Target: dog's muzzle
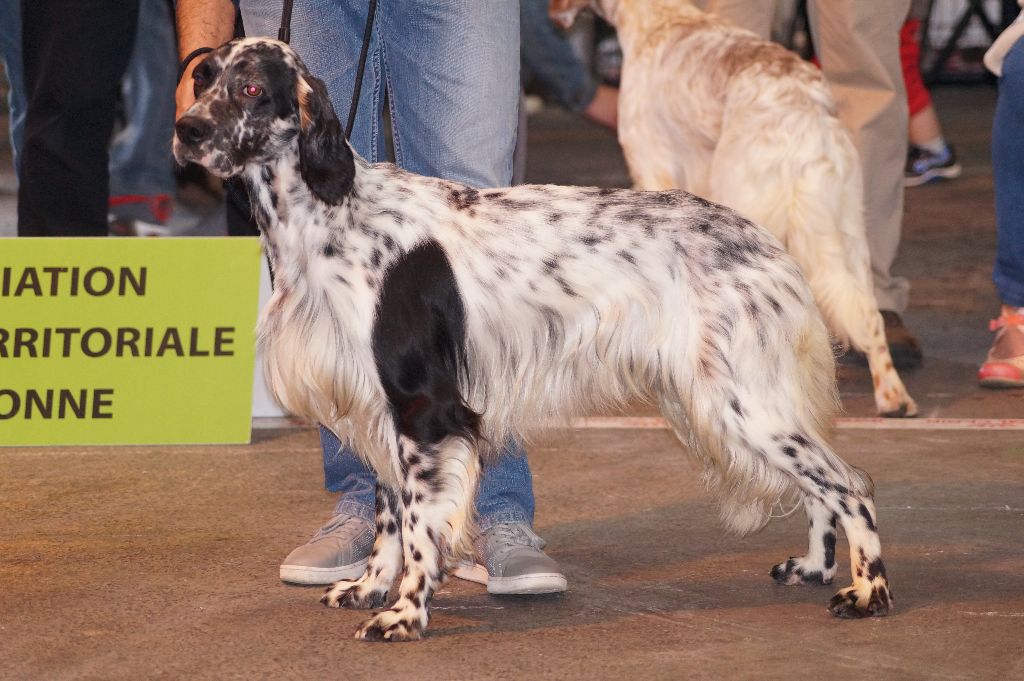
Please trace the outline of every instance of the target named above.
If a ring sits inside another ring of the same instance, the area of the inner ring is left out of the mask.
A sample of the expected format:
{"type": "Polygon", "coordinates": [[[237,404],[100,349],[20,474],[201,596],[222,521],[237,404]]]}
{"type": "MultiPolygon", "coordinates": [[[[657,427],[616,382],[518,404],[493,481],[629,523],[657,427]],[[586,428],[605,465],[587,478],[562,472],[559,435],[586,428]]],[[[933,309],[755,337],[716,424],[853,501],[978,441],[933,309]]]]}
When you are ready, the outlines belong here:
{"type": "Polygon", "coordinates": [[[175,123],[175,130],[176,136],[180,143],[191,148],[197,146],[209,137],[213,127],[211,123],[196,116],[185,115],[175,123]]]}
{"type": "Polygon", "coordinates": [[[195,115],[185,115],[176,122],[173,147],[173,154],[177,162],[183,165],[189,162],[196,162],[211,170],[210,163],[212,159],[207,143],[213,138],[214,126],[212,122],[195,115]]]}

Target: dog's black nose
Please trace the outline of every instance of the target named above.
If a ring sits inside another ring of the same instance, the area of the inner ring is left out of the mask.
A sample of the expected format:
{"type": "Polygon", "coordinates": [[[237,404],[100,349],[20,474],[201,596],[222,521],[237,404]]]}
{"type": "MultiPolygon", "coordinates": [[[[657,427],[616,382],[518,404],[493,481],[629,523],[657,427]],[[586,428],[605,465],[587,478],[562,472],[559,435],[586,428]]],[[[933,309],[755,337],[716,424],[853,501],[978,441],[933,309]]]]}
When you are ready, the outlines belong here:
{"type": "Polygon", "coordinates": [[[175,125],[176,134],[181,142],[188,144],[196,144],[204,140],[210,133],[212,126],[209,122],[195,116],[185,116],[178,120],[175,125]]]}

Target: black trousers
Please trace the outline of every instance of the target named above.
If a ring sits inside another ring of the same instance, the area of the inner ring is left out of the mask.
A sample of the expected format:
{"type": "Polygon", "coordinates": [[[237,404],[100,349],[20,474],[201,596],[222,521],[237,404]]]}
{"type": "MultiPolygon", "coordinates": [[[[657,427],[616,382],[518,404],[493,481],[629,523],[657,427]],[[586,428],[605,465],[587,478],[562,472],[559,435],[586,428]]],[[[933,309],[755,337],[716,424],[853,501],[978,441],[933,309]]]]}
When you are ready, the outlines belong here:
{"type": "Polygon", "coordinates": [[[26,125],[20,172],[18,202],[18,236],[106,236],[109,191],[108,146],[111,138],[120,83],[131,55],[138,16],[139,0],[21,0],[24,76],[27,99],[26,125]]]}
{"type": "Polygon", "coordinates": [[[225,181],[226,198],[227,229],[229,236],[260,236],[260,231],[253,215],[249,196],[244,184],[240,178],[233,178],[225,181]]]}

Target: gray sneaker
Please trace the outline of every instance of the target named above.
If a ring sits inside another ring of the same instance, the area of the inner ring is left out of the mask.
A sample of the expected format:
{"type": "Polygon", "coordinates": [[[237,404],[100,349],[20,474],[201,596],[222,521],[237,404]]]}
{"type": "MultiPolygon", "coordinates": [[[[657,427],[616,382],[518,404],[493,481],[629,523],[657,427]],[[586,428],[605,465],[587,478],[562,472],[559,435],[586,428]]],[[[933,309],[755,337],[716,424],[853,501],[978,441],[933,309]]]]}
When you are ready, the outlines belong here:
{"type": "Polygon", "coordinates": [[[326,524],[305,544],[293,550],[280,565],[280,579],[285,582],[310,585],[328,585],[343,579],[356,579],[364,573],[375,539],[374,527],[362,518],[346,514],[340,514],[335,516],[326,524]]]}
{"type": "Polygon", "coordinates": [[[541,551],[546,544],[526,523],[498,523],[482,535],[477,545],[478,556],[486,561],[486,565],[462,563],[453,573],[459,578],[487,585],[487,591],[492,594],[508,595],[558,593],[566,590],[567,582],[555,561],[541,551]]]}

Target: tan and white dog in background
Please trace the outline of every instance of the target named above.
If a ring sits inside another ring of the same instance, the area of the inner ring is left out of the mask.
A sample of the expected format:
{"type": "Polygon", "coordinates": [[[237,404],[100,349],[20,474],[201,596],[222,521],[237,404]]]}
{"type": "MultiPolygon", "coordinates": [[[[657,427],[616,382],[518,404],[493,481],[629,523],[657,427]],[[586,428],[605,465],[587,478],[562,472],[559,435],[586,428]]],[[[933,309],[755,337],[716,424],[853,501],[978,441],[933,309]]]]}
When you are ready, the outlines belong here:
{"type": "Polygon", "coordinates": [[[556,22],[568,28],[580,10],[589,6],[616,27],[623,52],[618,135],[635,187],[644,190],[684,189],[737,210],[778,237],[801,266],[834,337],[866,354],[873,380],[875,403],[881,416],[916,416],[917,408],[893,366],[874,292],[863,214],[863,188],[860,161],[849,134],[837,117],[833,94],[820,71],[791,52],[693,7],[687,0],[551,0],[549,13],[556,22]]]}

